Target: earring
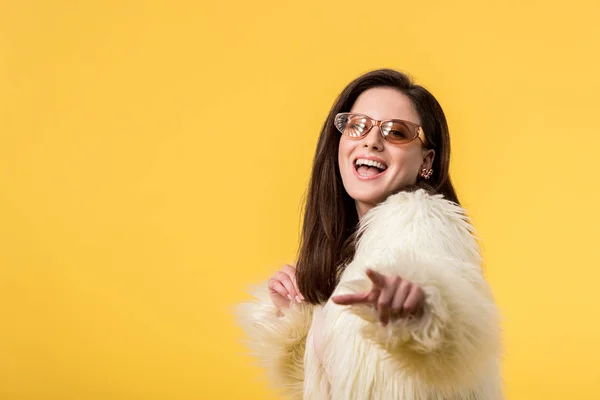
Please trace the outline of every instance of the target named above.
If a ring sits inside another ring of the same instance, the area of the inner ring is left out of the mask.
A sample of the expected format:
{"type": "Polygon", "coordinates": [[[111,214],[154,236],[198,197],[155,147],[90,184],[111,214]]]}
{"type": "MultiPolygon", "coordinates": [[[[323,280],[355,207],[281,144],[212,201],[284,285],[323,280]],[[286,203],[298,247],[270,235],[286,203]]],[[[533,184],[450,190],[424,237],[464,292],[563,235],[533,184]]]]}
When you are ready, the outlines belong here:
{"type": "Polygon", "coordinates": [[[423,168],[420,175],[425,179],[429,179],[431,176],[433,172],[433,169],[426,170],[428,169],[424,168],[423,168]]]}

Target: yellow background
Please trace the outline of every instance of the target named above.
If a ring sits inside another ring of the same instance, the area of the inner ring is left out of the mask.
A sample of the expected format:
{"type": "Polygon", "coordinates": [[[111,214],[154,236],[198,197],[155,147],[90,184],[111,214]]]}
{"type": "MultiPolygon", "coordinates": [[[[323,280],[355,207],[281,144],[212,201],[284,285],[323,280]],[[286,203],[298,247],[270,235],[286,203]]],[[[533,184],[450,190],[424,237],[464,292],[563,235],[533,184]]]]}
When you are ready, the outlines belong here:
{"type": "Polygon", "coordinates": [[[0,399],[120,399],[275,398],[245,355],[229,308],[246,297],[245,286],[267,277],[295,255],[300,223],[300,200],[307,183],[317,136],[334,98],[351,79],[373,68],[390,67],[405,70],[433,92],[448,114],[453,147],[452,175],[460,198],[472,216],[483,242],[486,272],[504,316],[506,390],[509,399],[597,399],[600,394],[600,306],[598,238],[600,191],[598,187],[600,32],[597,24],[600,4],[590,1],[458,1],[335,1],[269,2],[113,1],[1,1],[0,6],[0,399]]]}

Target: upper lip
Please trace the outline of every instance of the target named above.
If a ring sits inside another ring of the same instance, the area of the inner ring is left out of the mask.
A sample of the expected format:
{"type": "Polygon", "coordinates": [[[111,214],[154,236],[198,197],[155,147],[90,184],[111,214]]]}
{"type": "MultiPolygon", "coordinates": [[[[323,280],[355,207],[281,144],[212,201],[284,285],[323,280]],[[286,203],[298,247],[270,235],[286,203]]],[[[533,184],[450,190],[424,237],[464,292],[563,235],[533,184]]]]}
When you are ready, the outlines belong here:
{"type": "Polygon", "coordinates": [[[380,158],[376,157],[377,156],[368,155],[364,154],[366,155],[360,155],[353,159],[353,165],[356,165],[356,161],[359,159],[365,159],[374,161],[378,162],[382,164],[387,168],[388,167],[387,163],[380,158]]]}

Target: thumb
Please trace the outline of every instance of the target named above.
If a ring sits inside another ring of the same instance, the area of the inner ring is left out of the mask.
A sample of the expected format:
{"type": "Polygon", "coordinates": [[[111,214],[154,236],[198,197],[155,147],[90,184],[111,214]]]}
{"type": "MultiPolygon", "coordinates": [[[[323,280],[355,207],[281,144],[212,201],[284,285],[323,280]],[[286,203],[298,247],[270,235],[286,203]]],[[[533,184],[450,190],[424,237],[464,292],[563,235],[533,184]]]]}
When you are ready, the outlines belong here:
{"type": "Polygon", "coordinates": [[[369,278],[373,283],[376,288],[381,289],[385,287],[385,276],[369,268],[368,268],[366,272],[366,273],[369,278]]]}

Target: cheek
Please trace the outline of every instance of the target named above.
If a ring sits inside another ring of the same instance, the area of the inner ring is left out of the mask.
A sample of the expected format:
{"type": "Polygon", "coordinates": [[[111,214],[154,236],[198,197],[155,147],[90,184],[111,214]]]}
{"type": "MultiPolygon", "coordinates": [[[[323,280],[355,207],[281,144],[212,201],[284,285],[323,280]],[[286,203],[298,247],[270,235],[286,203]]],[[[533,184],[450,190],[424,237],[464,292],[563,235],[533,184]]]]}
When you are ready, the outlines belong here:
{"type": "Polygon", "coordinates": [[[342,138],[339,143],[338,156],[338,162],[340,163],[349,158],[352,151],[352,143],[347,141],[342,138]]]}
{"type": "Polygon", "coordinates": [[[411,150],[409,151],[401,151],[394,155],[393,159],[396,166],[398,175],[403,176],[401,177],[411,176],[418,172],[419,167],[421,164],[421,160],[419,152],[411,150]]]}

